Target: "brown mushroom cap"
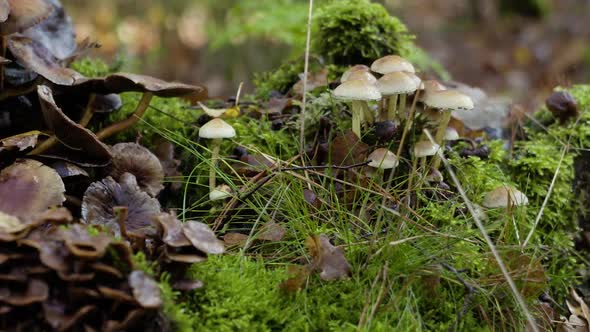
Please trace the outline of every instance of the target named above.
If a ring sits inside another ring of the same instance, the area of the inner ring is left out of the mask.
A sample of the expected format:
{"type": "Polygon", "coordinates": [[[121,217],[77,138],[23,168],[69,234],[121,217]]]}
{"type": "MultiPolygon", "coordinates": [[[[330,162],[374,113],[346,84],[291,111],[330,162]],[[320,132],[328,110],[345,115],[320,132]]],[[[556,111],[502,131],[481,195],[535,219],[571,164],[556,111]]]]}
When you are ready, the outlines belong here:
{"type": "Polygon", "coordinates": [[[116,73],[103,78],[76,78],[73,88],[81,89],[95,93],[108,94],[112,93],[133,92],[150,92],[157,96],[169,98],[170,97],[181,97],[194,94],[202,93],[206,89],[200,86],[191,85],[175,82],[167,82],[150,76],[126,73],[116,73]]]}
{"type": "Polygon", "coordinates": [[[133,175],[126,173],[121,178],[121,182],[116,182],[112,177],[108,177],[99,182],[96,182],[90,185],[84,194],[82,206],[82,214],[83,222],[98,225],[104,225],[116,235],[120,235],[120,231],[117,218],[113,208],[119,206],[123,206],[128,208],[128,216],[125,224],[128,232],[139,235],[152,236],[156,234],[156,228],[153,220],[160,212],[160,205],[158,201],[142,191],[137,184],[133,175]]]}
{"type": "Polygon", "coordinates": [[[136,143],[118,143],[111,148],[113,158],[108,170],[109,175],[118,180],[125,173],[129,173],[134,175],[140,188],[154,198],[164,187],[162,183],[164,178],[164,172],[159,159],[150,151],[146,148],[136,143]]]}
{"type": "Polygon", "coordinates": [[[64,194],[65,190],[64,184],[58,174],[51,168],[44,165],[37,161],[33,160],[25,159],[16,162],[0,172],[0,211],[13,216],[26,219],[30,218],[48,209],[48,207],[61,205],[65,200],[64,194]]]}
{"type": "Polygon", "coordinates": [[[183,232],[192,244],[199,250],[207,254],[220,254],[224,252],[225,248],[223,242],[218,239],[210,228],[210,227],[203,223],[194,221],[188,221],[183,224],[183,232]]]}
{"type": "Polygon", "coordinates": [[[49,128],[63,144],[72,149],[77,151],[81,151],[88,155],[101,161],[108,162],[112,157],[109,149],[104,143],[100,142],[96,136],[89,130],[79,125],[67,117],[60,108],[56,105],[50,88],[44,85],[39,85],[37,89],[38,94],[41,105],[42,111],[46,124],[49,128]]]}
{"type": "Polygon", "coordinates": [[[128,281],[132,289],[132,293],[136,300],[143,308],[151,309],[155,309],[160,308],[163,302],[161,296],[160,290],[158,285],[152,278],[147,275],[142,271],[137,270],[129,274],[128,281]]]}
{"type": "Polygon", "coordinates": [[[20,32],[42,22],[45,19],[53,12],[53,6],[45,0],[8,0],[3,2],[0,17],[4,17],[6,12],[6,2],[9,6],[8,16],[0,25],[0,35],[6,36],[18,32],[20,32]]]}
{"type": "Polygon", "coordinates": [[[73,69],[63,67],[60,61],[44,46],[40,43],[30,38],[19,35],[13,35],[7,41],[7,46],[20,65],[37,73],[53,83],[59,85],[68,86],[73,84],[78,79],[84,77],[73,69]]]}

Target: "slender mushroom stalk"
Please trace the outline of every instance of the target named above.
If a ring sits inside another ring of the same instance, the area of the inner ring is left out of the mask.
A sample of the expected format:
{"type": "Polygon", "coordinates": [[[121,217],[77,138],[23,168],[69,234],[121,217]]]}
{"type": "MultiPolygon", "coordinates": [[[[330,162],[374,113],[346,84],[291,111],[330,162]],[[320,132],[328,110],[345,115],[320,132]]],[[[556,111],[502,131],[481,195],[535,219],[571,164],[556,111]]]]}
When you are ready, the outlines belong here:
{"type": "Polygon", "coordinates": [[[394,94],[388,97],[388,105],[387,114],[385,118],[385,120],[394,121],[397,117],[397,112],[398,94],[394,94]]]}
{"type": "Polygon", "coordinates": [[[355,100],[354,99],[351,103],[352,121],[352,130],[360,139],[361,135],[361,123],[363,119],[363,109],[362,102],[355,100]]]}
{"type": "MultiPolygon", "coordinates": [[[[427,92],[423,102],[429,107],[440,110],[443,114],[442,118],[438,126],[435,138],[437,144],[442,145],[447,127],[451,118],[452,112],[456,110],[470,110],[474,108],[474,104],[470,97],[455,90],[445,90],[439,91],[427,92]]],[[[433,168],[438,168],[440,164],[440,160],[436,155],[433,164],[433,168]]]]}
{"type": "Polygon", "coordinates": [[[210,192],[214,191],[216,187],[216,166],[219,158],[219,154],[222,138],[233,138],[236,134],[235,129],[223,120],[219,118],[214,118],[199,129],[199,137],[204,138],[212,139],[211,149],[212,153],[209,176],[209,182],[210,192]]]}
{"type": "Polygon", "coordinates": [[[399,113],[405,111],[406,98],[406,94],[413,93],[419,88],[420,80],[413,74],[400,71],[399,71],[386,74],[377,81],[377,87],[383,96],[389,96],[389,104],[387,116],[387,120],[393,121],[400,118],[399,113]],[[398,98],[400,101],[400,108],[398,112],[397,108],[398,98]]]}
{"type": "Polygon", "coordinates": [[[365,80],[349,80],[339,85],[333,92],[334,97],[338,99],[351,101],[352,123],[352,130],[360,139],[361,135],[361,127],[363,116],[368,123],[374,121],[374,117],[368,105],[367,101],[372,100],[381,100],[381,94],[375,85],[372,84],[365,80]]]}
{"type": "Polygon", "coordinates": [[[408,192],[412,192],[411,191],[413,184],[413,180],[417,175],[417,171],[418,159],[421,159],[421,164],[424,168],[426,163],[425,161],[427,156],[434,156],[440,148],[440,146],[436,144],[433,144],[429,141],[420,141],[415,144],[413,151],[413,157],[412,170],[411,170],[408,182],[408,192]]]}
{"type": "Polygon", "coordinates": [[[147,110],[152,99],[154,95],[152,92],[144,92],[142,97],[137,106],[134,112],[131,116],[126,119],[105,128],[99,131],[96,135],[98,139],[103,140],[113,135],[129,128],[138,122],[144,115],[147,110]]]}

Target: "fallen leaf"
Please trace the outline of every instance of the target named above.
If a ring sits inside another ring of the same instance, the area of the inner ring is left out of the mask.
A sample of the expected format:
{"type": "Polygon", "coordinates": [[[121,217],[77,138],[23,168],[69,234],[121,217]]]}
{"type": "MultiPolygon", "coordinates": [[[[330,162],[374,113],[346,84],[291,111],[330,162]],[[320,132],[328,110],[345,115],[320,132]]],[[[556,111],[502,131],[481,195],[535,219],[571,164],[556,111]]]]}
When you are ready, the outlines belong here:
{"type": "Polygon", "coordinates": [[[352,268],[345,258],[343,249],[332,245],[327,236],[322,234],[321,236],[313,235],[307,238],[306,245],[312,257],[311,268],[313,270],[319,270],[321,279],[328,281],[347,278],[350,276],[352,268]]]}

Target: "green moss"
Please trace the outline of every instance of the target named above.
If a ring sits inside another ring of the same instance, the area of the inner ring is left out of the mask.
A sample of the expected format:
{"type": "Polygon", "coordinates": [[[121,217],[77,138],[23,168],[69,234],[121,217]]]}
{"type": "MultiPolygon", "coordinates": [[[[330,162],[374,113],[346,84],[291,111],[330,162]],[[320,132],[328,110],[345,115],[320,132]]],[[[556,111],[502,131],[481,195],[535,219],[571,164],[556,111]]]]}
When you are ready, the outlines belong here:
{"type": "Polygon", "coordinates": [[[386,9],[380,4],[375,4],[365,0],[346,0],[342,1],[336,1],[320,8],[314,18],[318,29],[314,35],[314,51],[327,58],[329,62],[339,65],[367,64],[384,55],[391,54],[408,55],[414,37],[409,33],[405,25],[397,18],[389,15],[386,9]]]}
{"type": "MultiPolygon", "coordinates": [[[[373,61],[385,55],[396,54],[406,57],[422,70],[434,72],[446,80],[451,77],[439,63],[434,60],[425,52],[413,43],[414,38],[400,20],[390,15],[382,5],[365,0],[345,0],[320,3],[313,18],[313,40],[310,72],[323,67],[329,68],[329,81],[337,81],[342,73],[349,65],[360,64],[370,65],[373,61]]],[[[285,63],[275,70],[256,75],[254,79],[257,97],[267,99],[273,91],[285,94],[299,80],[299,76],[304,70],[303,54],[285,63]]]]}
{"type": "Polygon", "coordinates": [[[108,64],[102,60],[97,58],[83,58],[78,60],[77,60],[71,64],[71,68],[77,71],[83,75],[89,77],[101,77],[106,75],[112,72],[112,68],[110,68],[108,64]]]}

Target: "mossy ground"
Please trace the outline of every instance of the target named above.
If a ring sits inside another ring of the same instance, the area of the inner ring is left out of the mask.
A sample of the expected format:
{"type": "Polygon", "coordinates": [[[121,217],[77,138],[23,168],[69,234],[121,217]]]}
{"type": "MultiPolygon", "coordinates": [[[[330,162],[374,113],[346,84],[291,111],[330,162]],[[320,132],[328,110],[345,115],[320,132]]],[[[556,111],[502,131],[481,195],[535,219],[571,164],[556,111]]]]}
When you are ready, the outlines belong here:
{"type": "MultiPolygon", "coordinates": [[[[419,208],[404,220],[393,210],[384,211],[382,222],[374,222],[382,196],[369,189],[383,184],[378,176],[367,183],[354,182],[347,184],[359,189],[353,200],[347,200],[336,193],[336,180],[330,171],[312,173],[313,182],[298,173],[284,172],[277,175],[242,203],[240,209],[230,217],[221,232],[237,231],[249,234],[254,240],[264,223],[275,220],[288,231],[283,241],[271,243],[252,240],[248,249],[232,249],[228,254],[191,267],[189,275],[205,282],[205,288],[186,294],[173,293],[164,275],[160,283],[167,298],[165,311],[179,330],[216,331],[350,331],[359,329],[369,331],[444,331],[458,322],[458,330],[523,330],[524,319],[487,247],[459,195],[444,201],[430,201],[422,190],[418,194],[419,208]],[[307,279],[305,289],[295,294],[285,294],[279,288],[280,282],[287,279],[287,266],[304,263],[310,259],[304,243],[309,234],[327,234],[336,245],[342,245],[354,272],[349,280],[326,282],[313,275],[307,279]],[[311,186],[323,204],[314,208],[306,202],[302,191],[311,186]],[[473,297],[464,305],[468,293],[463,281],[474,287],[473,297]]],[[[449,158],[470,201],[480,203],[486,192],[501,184],[512,184],[527,194],[531,203],[508,214],[501,210],[488,210],[487,227],[533,314],[538,315],[537,298],[545,292],[562,305],[569,288],[581,281],[577,271],[589,261],[574,249],[577,214],[581,212],[572,190],[573,159],[579,149],[587,148],[590,131],[590,115],[584,113],[579,121],[565,126],[553,122],[549,113],[543,111],[539,116],[543,128],[532,122],[523,129],[526,137],[507,152],[502,141],[489,142],[492,153],[488,159],[459,157],[457,145],[449,154],[449,158]],[[523,241],[534,226],[534,232],[527,246],[522,248],[523,241]],[[543,204],[555,175],[555,183],[547,203],[543,204]],[[543,214],[538,225],[533,224],[542,208],[543,214]]],[[[184,187],[171,201],[182,218],[199,218],[211,223],[224,207],[207,201],[207,179],[210,162],[209,142],[197,138],[199,111],[190,109],[180,100],[155,99],[146,117],[134,129],[116,136],[113,140],[135,140],[139,133],[143,144],[149,145],[157,134],[176,142],[184,176],[181,180],[184,187]]],[[[272,131],[268,121],[241,116],[227,121],[237,129],[237,137],[223,143],[222,155],[227,156],[238,145],[247,148],[250,153],[264,153],[285,162],[298,154],[298,131],[294,121],[278,131],[272,131]]],[[[325,90],[310,94],[306,124],[311,136],[321,115],[330,117],[336,124],[335,132],[341,132],[350,126],[343,111],[347,105],[334,101],[325,90]]],[[[218,181],[238,190],[248,182],[232,171],[233,160],[223,159],[217,171],[218,181]]],[[[114,121],[130,114],[139,98],[136,94],[125,94],[124,110],[103,121],[114,121]]],[[[583,110],[590,108],[590,86],[581,86],[571,89],[583,110]]],[[[393,191],[398,193],[405,188],[408,173],[400,170],[393,191]]],[[[88,73],[98,73],[109,67],[91,68],[93,63],[82,63],[78,70],[88,67],[88,73]]],[[[139,265],[148,268],[150,264],[138,258],[139,265]]]]}
{"type": "MultiPolygon", "coordinates": [[[[287,236],[279,243],[254,242],[246,251],[237,249],[222,257],[211,257],[207,263],[195,265],[190,271],[190,276],[204,280],[205,287],[189,294],[175,294],[170,310],[186,330],[211,331],[255,331],[278,330],[339,331],[356,330],[363,311],[367,316],[360,329],[373,331],[400,330],[448,330],[463,307],[466,291],[454,272],[440,267],[445,263],[459,271],[459,276],[475,287],[474,297],[460,323],[459,330],[519,330],[524,324],[523,318],[470,216],[458,197],[442,202],[433,202],[420,195],[421,207],[405,228],[399,228],[401,220],[393,214],[386,213],[385,221],[391,228],[371,242],[376,227],[359,217],[358,210],[369,210],[381,197],[368,191],[360,193],[351,209],[338,202],[332,177],[327,172],[314,189],[322,200],[329,203],[318,209],[310,206],[302,196],[307,183],[294,174],[284,173],[276,177],[251,197],[224,230],[248,231],[255,237],[262,224],[271,220],[280,222],[287,230],[287,236]],[[324,282],[314,275],[307,280],[305,289],[296,294],[285,294],[277,287],[287,276],[288,265],[310,259],[303,244],[308,234],[328,234],[336,244],[345,246],[346,255],[354,270],[351,279],[337,282],[324,282]],[[368,314],[375,304],[379,302],[373,315],[368,314]],[[378,277],[386,266],[385,279],[378,277]],[[386,291],[378,296],[383,284],[386,291]]],[[[513,184],[528,194],[530,205],[516,210],[510,218],[503,211],[489,210],[486,226],[508,264],[533,313],[539,295],[547,291],[558,303],[563,303],[569,287],[579,284],[578,270],[587,259],[574,251],[575,224],[577,209],[571,186],[573,175],[572,162],[576,149],[586,146],[584,137],[590,136],[590,120],[585,116],[575,125],[564,126],[554,123],[542,129],[531,124],[526,130],[528,139],[515,144],[511,157],[500,141],[490,142],[492,153],[488,159],[459,157],[455,149],[449,157],[469,198],[479,204],[486,192],[501,184],[513,184]],[[520,247],[538,214],[560,162],[560,168],[550,197],[529,244],[521,252],[520,247]],[[565,142],[570,142],[570,152],[560,159],[565,142]]],[[[205,197],[208,162],[207,142],[196,143],[194,135],[184,137],[186,123],[168,119],[165,125],[149,126],[164,121],[157,112],[150,112],[140,128],[174,138],[197,163],[189,165],[191,177],[187,178],[185,202],[187,215],[213,221],[222,207],[210,204],[205,197]]],[[[224,144],[226,154],[236,144],[286,160],[297,152],[295,133],[288,129],[272,133],[267,122],[241,117],[230,121],[239,132],[235,140],[224,144]]],[[[575,87],[572,91],[584,109],[590,106],[590,87],[575,87]]],[[[158,105],[167,113],[193,118],[196,114],[172,108],[183,104],[158,105]]],[[[244,183],[224,170],[219,169],[219,179],[239,188],[244,183]]],[[[542,112],[539,118],[547,120],[549,114],[542,112]]],[[[330,103],[320,108],[326,110],[334,106],[330,103]]]]}

